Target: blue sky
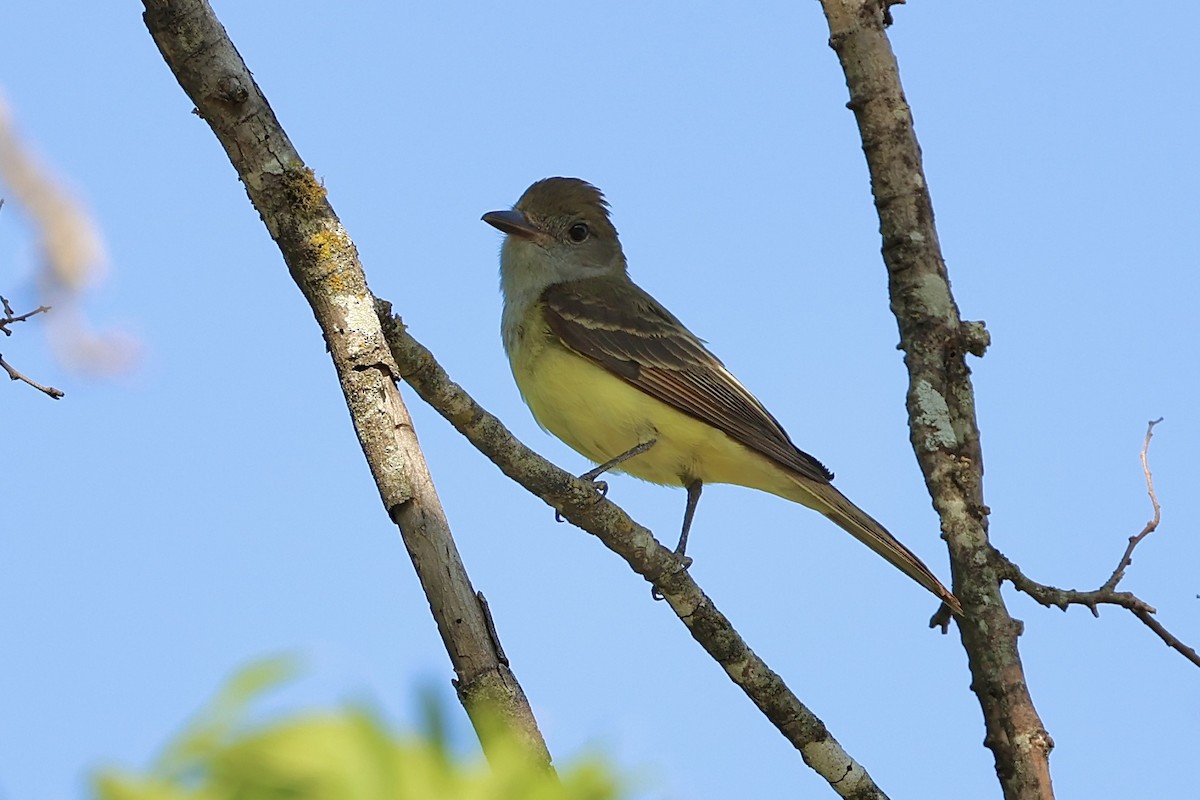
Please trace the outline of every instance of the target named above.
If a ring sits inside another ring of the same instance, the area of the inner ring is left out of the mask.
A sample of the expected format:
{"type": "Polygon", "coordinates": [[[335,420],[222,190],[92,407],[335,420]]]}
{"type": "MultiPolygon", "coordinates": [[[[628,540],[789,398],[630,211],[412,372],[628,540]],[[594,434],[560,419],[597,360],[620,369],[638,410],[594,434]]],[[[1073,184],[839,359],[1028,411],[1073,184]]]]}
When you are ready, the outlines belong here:
{"type": "MultiPolygon", "coordinates": [[[[285,710],[371,697],[401,726],[415,723],[418,689],[433,684],[452,707],[451,672],[401,542],[382,510],[352,432],[318,329],[218,144],[173,80],[140,21],[141,4],[16,4],[0,30],[0,82],[23,133],[83,197],[106,234],[111,275],[85,299],[93,321],[138,337],[142,358],[129,376],[101,381],[61,370],[31,322],[0,351],[25,371],[68,392],[57,404],[18,384],[2,384],[4,461],[0,611],[0,798],[81,798],[88,769],[110,764],[140,768],[237,665],[279,651],[301,654],[309,672],[270,705],[285,710]]],[[[536,427],[513,387],[498,339],[497,232],[478,220],[547,175],[583,176],[608,192],[634,277],[698,332],[808,450],[838,472],[837,485],[947,577],[946,553],[906,436],[903,372],[859,140],[818,4],[606,4],[603,11],[554,4],[216,3],[217,12],[357,244],[371,283],[462,385],[537,450],[577,473],[587,464],[536,427]]],[[[963,317],[987,321],[994,346],[974,367],[994,543],[1039,581],[1080,588],[1099,586],[1150,513],[1137,457],[1148,418],[1165,417],[1150,452],[1164,517],[1122,584],[1158,607],[1164,625],[1200,646],[1197,329],[1197,109],[1190,28],[1154,22],[1130,5],[1018,3],[996,7],[921,2],[897,8],[892,35],[925,157],[944,252],[963,317]]],[[[622,562],[507,479],[405,389],[423,447],[473,581],[488,596],[503,643],[558,759],[598,749],[636,777],[644,798],[828,796],[826,788],[622,562]]],[[[958,638],[925,631],[931,598],[814,512],[740,488],[706,489],[690,544],[694,575],[754,647],[894,797],[954,798],[999,796],[958,638]]],[[[1046,610],[1008,590],[1034,700],[1056,744],[1051,766],[1060,797],[1183,796],[1200,728],[1200,674],[1123,611],[1046,610]]],[[[0,293],[29,306],[37,257],[24,218],[11,204],[0,211],[0,293]]],[[[609,496],[666,540],[675,537],[684,493],[616,477],[609,496]]]]}

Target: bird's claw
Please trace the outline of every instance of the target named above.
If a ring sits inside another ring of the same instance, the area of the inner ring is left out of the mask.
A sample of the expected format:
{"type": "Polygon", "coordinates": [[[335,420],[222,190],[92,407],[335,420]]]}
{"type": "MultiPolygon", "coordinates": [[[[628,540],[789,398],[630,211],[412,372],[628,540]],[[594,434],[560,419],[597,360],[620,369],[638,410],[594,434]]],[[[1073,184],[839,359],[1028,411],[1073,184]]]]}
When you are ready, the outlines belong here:
{"type": "MultiPolygon", "coordinates": [[[[586,473],[578,478],[592,484],[595,490],[601,498],[607,497],[608,487],[607,481],[590,479],[586,473]]],[[[565,521],[561,511],[555,510],[555,521],[561,523],[565,521]]]]}
{"type": "MultiPolygon", "coordinates": [[[[686,556],[679,557],[678,565],[671,571],[673,575],[679,572],[686,571],[693,563],[693,558],[686,556]]],[[[656,601],[661,601],[665,599],[664,595],[662,594],[657,585],[652,585],[651,594],[652,598],[656,601]]],[[[681,556],[677,552],[676,556],[681,556]]]]}

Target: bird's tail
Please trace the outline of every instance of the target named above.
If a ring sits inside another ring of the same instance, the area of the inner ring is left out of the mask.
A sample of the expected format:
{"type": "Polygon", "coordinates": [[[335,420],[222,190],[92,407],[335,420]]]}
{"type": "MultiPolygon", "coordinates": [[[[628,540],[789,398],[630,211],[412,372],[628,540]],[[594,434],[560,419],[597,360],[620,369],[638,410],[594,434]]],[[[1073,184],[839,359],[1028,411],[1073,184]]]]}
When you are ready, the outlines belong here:
{"type": "Polygon", "coordinates": [[[962,615],[962,608],[957,598],[946,588],[923,562],[873,518],[854,504],[832,485],[798,477],[794,479],[800,492],[791,499],[818,510],[901,571],[934,594],[956,615],[962,615]]]}

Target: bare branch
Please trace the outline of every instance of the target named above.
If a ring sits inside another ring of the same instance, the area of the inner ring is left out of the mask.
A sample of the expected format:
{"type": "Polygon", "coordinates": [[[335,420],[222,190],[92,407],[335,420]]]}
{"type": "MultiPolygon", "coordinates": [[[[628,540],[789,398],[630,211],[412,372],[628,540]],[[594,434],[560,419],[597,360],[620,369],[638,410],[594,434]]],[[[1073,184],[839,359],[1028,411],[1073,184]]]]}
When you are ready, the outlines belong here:
{"type": "MultiPolygon", "coordinates": [[[[13,332],[8,328],[11,324],[24,321],[36,315],[50,310],[49,306],[41,306],[34,310],[20,315],[15,314],[10,303],[7,298],[0,296],[0,305],[3,311],[3,315],[0,319],[0,331],[10,337],[13,332]]],[[[60,399],[65,395],[61,390],[40,384],[17,370],[4,359],[0,353],[0,367],[7,373],[11,380],[23,382],[54,399],[60,399]]]]}
{"type": "Polygon", "coordinates": [[[1168,646],[1177,651],[1194,664],[1200,667],[1200,657],[1194,649],[1184,643],[1171,633],[1152,615],[1156,613],[1156,609],[1130,592],[1120,592],[1105,587],[1092,591],[1069,590],[1038,583],[1030,579],[1012,562],[999,551],[994,551],[993,556],[997,561],[1003,578],[1010,581],[1018,589],[1046,607],[1055,606],[1064,611],[1071,605],[1081,605],[1088,608],[1094,616],[1099,617],[1099,605],[1114,605],[1128,610],[1155,633],[1168,646]]]}
{"type": "Polygon", "coordinates": [[[457,676],[455,686],[487,752],[493,752],[491,732],[499,718],[513,734],[523,739],[533,757],[549,766],[550,756],[522,688],[495,648],[493,632],[454,543],[408,413],[395,383],[396,368],[383,338],[356,249],[310,169],[303,162],[210,6],[202,0],[145,0],[144,21],[171,71],[221,143],[319,323],[337,372],[355,429],[389,518],[398,525],[457,676]]]}
{"type": "Polygon", "coordinates": [[[1180,641],[1176,636],[1170,634],[1149,612],[1139,610],[1134,612],[1137,617],[1163,640],[1165,644],[1180,653],[1196,666],[1200,666],[1200,655],[1196,650],[1180,641]]]}
{"type": "Polygon", "coordinates": [[[1048,759],[1053,743],[1034,706],[1017,645],[1022,626],[1006,610],[988,538],[988,512],[982,489],[982,452],[967,354],[982,355],[989,341],[983,323],[963,321],[952,293],[934,221],[934,211],[910,110],[901,85],[898,64],[884,29],[890,18],[889,3],[878,0],[820,0],[830,29],[830,41],[844,72],[871,179],[889,285],[890,304],[897,321],[909,380],[907,400],[911,442],[949,547],[954,590],[966,613],[956,620],[972,673],[971,687],[980,703],[986,728],[985,745],[993,752],[997,777],[1007,800],[1047,800],[1054,797],[1048,759]]]}
{"type": "Polygon", "coordinates": [[[14,314],[13,310],[7,298],[0,296],[0,303],[2,303],[4,316],[0,318],[0,331],[6,335],[11,336],[12,332],[8,327],[13,323],[25,321],[38,314],[48,312],[52,307],[43,305],[29,312],[18,315],[14,314]]]}
{"type": "Polygon", "coordinates": [[[1152,504],[1153,514],[1152,518],[1137,535],[1130,537],[1127,547],[1121,559],[1109,579],[1100,589],[1114,589],[1118,582],[1123,578],[1125,570],[1132,564],[1132,554],[1137,545],[1151,533],[1156,530],[1161,519],[1161,508],[1155,492],[1152,475],[1148,463],[1148,448],[1153,435],[1154,427],[1162,421],[1161,417],[1149,422],[1140,455],[1141,462],[1150,500],[1152,504]]]}
{"type": "Polygon", "coordinates": [[[5,361],[1,353],[0,356],[0,365],[12,380],[23,382],[44,393],[53,399],[59,399],[64,396],[64,392],[56,388],[43,385],[31,379],[18,371],[5,361]]]}
{"type": "Polygon", "coordinates": [[[998,565],[997,570],[1002,579],[1010,581],[1020,591],[1028,595],[1042,605],[1048,607],[1054,606],[1064,611],[1071,605],[1081,605],[1087,607],[1094,616],[1099,616],[1098,606],[1104,604],[1114,605],[1125,608],[1136,613],[1155,613],[1155,609],[1132,593],[1116,591],[1110,588],[1102,587],[1096,590],[1086,591],[1066,589],[1036,582],[1026,576],[1018,566],[998,550],[993,550],[993,557],[998,565]]]}
{"type": "Polygon", "coordinates": [[[727,674],[801,753],[806,763],[830,783],[839,796],[850,798],[882,798],[886,796],[866,771],[839,744],[820,719],[795,696],[780,677],[756,655],[679,562],[678,557],[655,539],[650,531],[633,521],[621,508],[597,493],[591,483],[582,481],[539,456],[513,436],[499,420],[484,409],[446,374],[430,352],[407,332],[399,318],[391,316],[390,304],[380,300],[376,306],[393,356],[405,381],[425,400],[507,475],[561,513],[570,522],[596,536],[658,590],[701,646],[724,668],[727,674]]]}
{"type": "Polygon", "coordinates": [[[1153,517],[1138,534],[1130,537],[1125,551],[1112,575],[1100,588],[1092,591],[1068,590],[1038,583],[1028,578],[1018,566],[993,547],[993,558],[997,561],[1002,578],[1008,580],[1020,591],[1028,595],[1044,606],[1055,606],[1064,611],[1071,605],[1082,605],[1090,609],[1094,617],[1100,616],[1098,606],[1102,604],[1114,605],[1125,608],[1146,625],[1168,645],[1196,665],[1200,667],[1200,658],[1195,650],[1177,638],[1152,616],[1157,610],[1131,592],[1116,592],[1116,586],[1124,576],[1126,570],[1132,563],[1132,554],[1137,545],[1156,529],[1161,519],[1161,508],[1157,498],[1148,461],[1148,450],[1154,427],[1161,422],[1161,418],[1149,422],[1140,457],[1153,511],[1153,517]]]}

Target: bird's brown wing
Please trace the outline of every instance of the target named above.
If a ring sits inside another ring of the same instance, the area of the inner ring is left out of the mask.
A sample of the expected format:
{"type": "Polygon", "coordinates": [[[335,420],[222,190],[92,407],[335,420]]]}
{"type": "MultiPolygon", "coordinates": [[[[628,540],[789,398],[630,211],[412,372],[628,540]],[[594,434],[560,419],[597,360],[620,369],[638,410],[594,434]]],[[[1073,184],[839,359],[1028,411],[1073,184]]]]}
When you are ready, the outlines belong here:
{"type": "Polygon", "coordinates": [[[713,426],[740,443],[811,480],[827,483],[834,475],[816,459],[795,447],[781,425],[762,405],[682,323],[644,291],[626,279],[600,277],[551,285],[542,295],[545,318],[550,329],[566,346],[600,365],[637,388],[683,412],[713,426]]]}

